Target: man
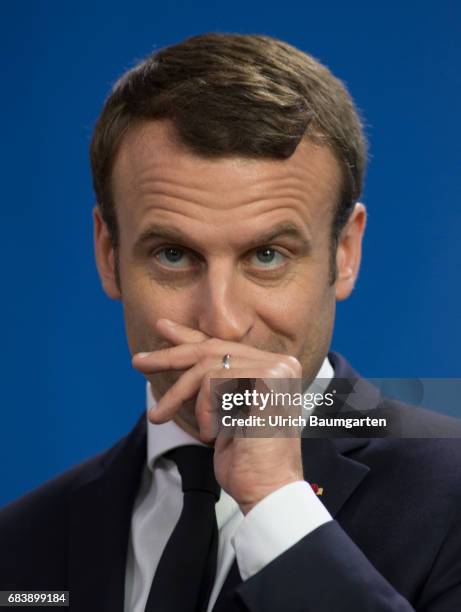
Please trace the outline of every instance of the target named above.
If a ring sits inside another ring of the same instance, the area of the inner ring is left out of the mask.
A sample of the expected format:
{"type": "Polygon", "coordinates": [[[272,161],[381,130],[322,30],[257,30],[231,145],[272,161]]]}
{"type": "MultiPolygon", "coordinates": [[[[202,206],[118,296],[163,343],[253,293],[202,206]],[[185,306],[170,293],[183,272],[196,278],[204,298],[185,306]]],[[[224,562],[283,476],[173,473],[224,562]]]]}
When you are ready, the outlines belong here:
{"type": "MultiPolygon", "coordinates": [[[[231,437],[216,429],[210,379],[231,378],[324,380],[324,388],[335,378],[359,379],[343,357],[329,353],[336,301],[349,297],[358,274],[366,213],[359,201],[367,156],[360,121],[344,85],[314,59],[283,42],[264,36],[209,34],[192,38],[154,54],[121,78],[110,95],[98,121],[90,150],[97,205],[93,211],[96,263],[106,294],[122,302],[132,363],[148,380],[148,421],[143,416],[133,432],[113,448],[7,507],[0,516],[1,543],[0,574],[1,589],[70,590],[71,610],[126,611],[176,610],[293,611],[421,610],[443,612],[461,607],[460,445],[458,440],[371,438],[312,439],[293,436],[231,437]],[[181,463],[177,448],[202,456],[199,477],[208,472],[218,488],[210,514],[208,485],[185,485],[193,459],[181,463]],[[194,493],[195,514],[191,515],[190,493],[194,493]]],[[[459,428],[455,421],[387,401],[386,410],[400,422],[419,420],[428,434],[459,428]]],[[[373,390],[363,383],[360,402],[372,402],[373,390]]]]}

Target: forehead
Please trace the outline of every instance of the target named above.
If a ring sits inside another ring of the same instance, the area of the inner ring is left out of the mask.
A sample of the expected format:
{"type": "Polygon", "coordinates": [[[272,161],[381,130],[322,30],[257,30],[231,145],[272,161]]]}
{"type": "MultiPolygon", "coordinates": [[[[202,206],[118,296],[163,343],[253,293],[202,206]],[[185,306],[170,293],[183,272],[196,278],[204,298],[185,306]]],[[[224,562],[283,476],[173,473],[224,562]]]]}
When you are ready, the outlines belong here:
{"type": "Polygon", "coordinates": [[[258,216],[269,220],[283,210],[307,223],[328,223],[337,204],[341,188],[341,172],[337,160],[328,148],[303,140],[290,158],[283,160],[246,158],[237,156],[207,158],[196,155],[180,142],[170,120],[141,122],[130,129],[122,140],[113,165],[112,188],[118,221],[121,226],[128,224],[142,225],[143,219],[155,210],[177,212],[191,218],[201,218],[205,213],[208,219],[227,221],[258,216]]]}

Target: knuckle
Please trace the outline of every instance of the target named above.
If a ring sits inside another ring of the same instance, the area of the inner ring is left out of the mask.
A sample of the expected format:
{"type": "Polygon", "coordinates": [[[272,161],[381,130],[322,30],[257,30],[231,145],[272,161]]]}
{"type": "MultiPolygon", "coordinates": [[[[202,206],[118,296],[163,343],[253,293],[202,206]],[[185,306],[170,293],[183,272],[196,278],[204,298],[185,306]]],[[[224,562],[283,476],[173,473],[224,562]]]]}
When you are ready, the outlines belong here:
{"type": "Polygon", "coordinates": [[[205,342],[200,342],[202,343],[197,343],[193,344],[193,351],[194,355],[197,360],[197,361],[203,358],[207,353],[205,349],[205,342]]]}
{"type": "Polygon", "coordinates": [[[218,352],[219,348],[220,342],[218,339],[214,338],[209,338],[202,343],[206,348],[208,353],[214,353],[218,352]]]}
{"type": "Polygon", "coordinates": [[[293,373],[291,365],[284,361],[283,360],[280,364],[280,370],[284,377],[288,377],[292,376],[293,373]]]}
{"type": "Polygon", "coordinates": [[[204,370],[210,370],[211,368],[216,367],[216,358],[209,355],[207,355],[202,359],[201,364],[204,370]]]}
{"type": "Polygon", "coordinates": [[[285,362],[291,372],[292,372],[297,376],[301,376],[302,372],[302,367],[299,361],[296,357],[289,355],[288,355],[285,362]]]}
{"type": "Polygon", "coordinates": [[[210,383],[213,377],[214,373],[210,370],[208,370],[205,374],[203,378],[203,382],[204,382],[206,386],[210,383]]]}

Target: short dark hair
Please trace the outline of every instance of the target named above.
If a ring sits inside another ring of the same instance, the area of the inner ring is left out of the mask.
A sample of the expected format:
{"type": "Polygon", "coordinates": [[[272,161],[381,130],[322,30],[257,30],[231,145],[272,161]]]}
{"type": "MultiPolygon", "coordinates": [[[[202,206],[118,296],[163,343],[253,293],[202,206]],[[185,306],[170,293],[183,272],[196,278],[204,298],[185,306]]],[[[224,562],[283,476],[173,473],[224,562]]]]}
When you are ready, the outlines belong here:
{"type": "Polygon", "coordinates": [[[342,170],[342,186],[331,228],[333,264],[332,283],[335,277],[335,255],[339,235],[362,191],[366,160],[366,141],[359,115],[344,84],[316,59],[283,41],[264,35],[209,33],[192,37],[153,53],[122,76],[114,86],[105,103],[95,127],[90,151],[94,190],[101,213],[110,233],[114,249],[118,247],[119,233],[111,186],[112,165],[123,136],[131,126],[142,120],[171,119],[181,142],[200,157],[216,157],[234,155],[254,158],[285,159],[292,156],[302,138],[330,147],[342,170]]]}

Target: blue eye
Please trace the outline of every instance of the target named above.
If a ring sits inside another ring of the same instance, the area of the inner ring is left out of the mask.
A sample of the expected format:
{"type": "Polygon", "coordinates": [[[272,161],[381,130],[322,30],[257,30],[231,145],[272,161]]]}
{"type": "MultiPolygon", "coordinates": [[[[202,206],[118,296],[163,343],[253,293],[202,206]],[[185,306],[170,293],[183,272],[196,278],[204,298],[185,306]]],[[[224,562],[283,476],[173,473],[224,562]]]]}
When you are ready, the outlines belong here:
{"type": "Polygon", "coordinates": [[[179,267],[183,267],[188,260],[187,256],[184,250],[180,248],[176,247],[168,247],[164,248],[157,252],[156,256],[160,263],[165,266],[178,268],[179,267]]]}
{"type": "Polygon", "coordinates": [[[266,247],[257,250],[251,259],[252,263],[256,263],[257,267],[270,268],[276,268],[282,265],[285,261],[285,257],[279,252],[272,248],[266,247]]]}

